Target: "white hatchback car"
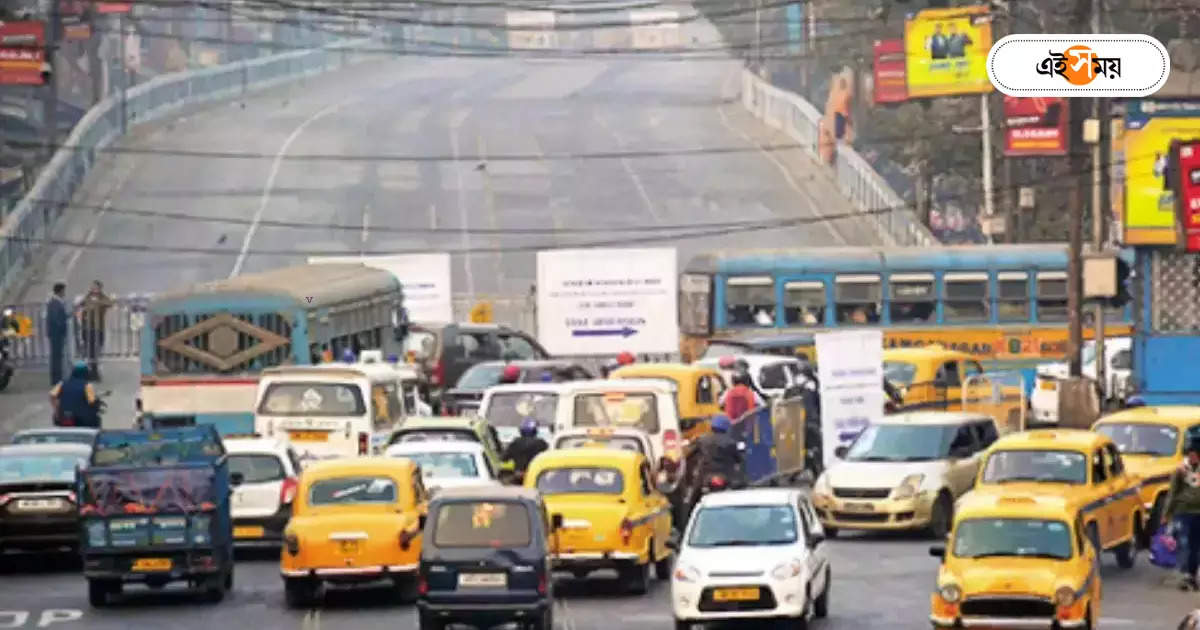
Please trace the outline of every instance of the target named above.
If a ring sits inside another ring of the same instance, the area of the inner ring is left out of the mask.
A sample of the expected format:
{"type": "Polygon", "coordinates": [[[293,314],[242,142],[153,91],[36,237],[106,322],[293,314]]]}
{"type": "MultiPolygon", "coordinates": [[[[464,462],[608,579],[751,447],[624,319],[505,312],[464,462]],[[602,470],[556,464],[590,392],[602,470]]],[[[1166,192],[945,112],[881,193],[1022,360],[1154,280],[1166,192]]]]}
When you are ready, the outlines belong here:
{"type": "Polygon", "coordinates": [[[493,469],[480,443],[461,441],[423,441],[421,442],[402,442],[388,447],[385,453],[390,457],[398,457],[410,459],[421,468],[424,485],[431,493],[443,488],[450,488],[499,485],[498,472],[493,469]]]}
{"type": "Polygon", "coordinates": [[[240,475],[240,482],[233,490],[231,500],[234,539],[236,543],[281,543],[283,531],[291,515],[292,504],[298,487],[298,478],[301,468],[298,456],[288,444],[276,439],[256,437],[226,437],[224,442],[228,455],[230,476],[240,475]]]}
{"type": "Polygon", "coordinates": [[[729,491],[706,495],[697,506],[678,545],[678,555],[671,585],[671,596],[676,630],[688,630],[693,624],[732,620],[764,618],[793,620],[792,628],[805,629],[810,619],[828,615],[831,569],[824,545],[824,533],[806,491],[794,487],[729,491]]]}

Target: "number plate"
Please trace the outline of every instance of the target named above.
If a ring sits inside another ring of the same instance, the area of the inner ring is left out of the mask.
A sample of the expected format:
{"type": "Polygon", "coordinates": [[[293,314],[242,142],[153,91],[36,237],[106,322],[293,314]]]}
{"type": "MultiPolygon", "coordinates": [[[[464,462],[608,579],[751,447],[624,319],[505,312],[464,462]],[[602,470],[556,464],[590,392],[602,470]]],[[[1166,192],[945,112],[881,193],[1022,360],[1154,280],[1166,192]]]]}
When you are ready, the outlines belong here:
{"type": "Polygon", "coordinates": [[[340,549],[343,554],[357,554],[360,548],[359,541],[355,540],[342,540],[344,541],[339,541],[340,549]]]}
{"type": "Polygon", "coordinates": [[[328,433],[320,431],[291,431],[289,435],[290,440],[300,442],[326,442],[328,439],[328,433]]]}
{"type": "Polygon", "coordinates": [[[874,506],[869,503],[847,503],[843,505],[843,509],[848,512],[855,512],[866,513],[874,511],[874,506]]]}
{"type": "Polygon", "coordinates": [[[260,538],[264,537],[265,533],[264,527],[258,526],[242,526],[240,527],[234,527],[233,534],[235,538],[260,538]]]}
{"type": "Polygon", "coordinates": [[[507,575],[503,573],[463,573],[459,575],[459,587],[474,587],[505,588],[507,585],[507,575]]]}
{"type": "Polygon", "coordinates": [[[718,602],[743,601],[755,601],[759,599],[759,588],[728,588],[726,589],[716,589],[713,594],[713,601],[718,602]]]}
{"type": "Polygon", "coordinates": [[[16,506],[19,510],[32,511],[52,511],[62,509],[64,504],[62,499],[21,499],[16,502],[16,506]]]}
{"type": "Polygon", "coordinates": [[[1048,391],[1052,391],[1056,389],[1056,383],[1053,381],[1042,381],[1039,385],[1040,389],[1048,391]]]}
{"type": "Polygon", "coordinates": [[[172,566],[172,560],[165,558],[142,558],[136,560],[132,567],[132,571],[149,572],[160,572],[169,571],[172,566]]]}

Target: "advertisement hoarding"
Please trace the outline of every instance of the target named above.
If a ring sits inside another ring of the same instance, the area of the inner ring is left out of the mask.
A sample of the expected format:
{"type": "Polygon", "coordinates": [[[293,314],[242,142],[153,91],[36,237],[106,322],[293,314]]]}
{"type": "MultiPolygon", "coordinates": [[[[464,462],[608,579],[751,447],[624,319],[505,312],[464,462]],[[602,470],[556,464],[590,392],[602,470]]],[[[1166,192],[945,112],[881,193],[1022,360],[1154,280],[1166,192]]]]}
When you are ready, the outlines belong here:
{"type": "Polygon", "coordinates": [[[360,263],[392,273],[401,283],[404,297],[404,305],[411,322],[454,322],[451,279],[451,256],[446,253],[385,256],[346,256],[312,257],[308,259],[308,264],[333,263],[360,263]]]}
{"type": "Polygon", "coordinates": [[[876,104],[904,102],[908,99],[908,93],[906,79],[906,60],[904,43],[902,39],[881,40],[874,43],[874,76],[873,99],[876,104]]]}
{"type": "Polygon", "coordinates": [[[0,85],[44,85],[43,67],[45,63],[45,26],[43,22],[32,21],[0,23],[0,85]]]}
{"type": "Polygon", "coordinates": [[[948,96],[991,92],[993,87],[987,73],[986,62],[992,43],[991,18],[987,6],[972,6],[949,9],[927,9],[907,17],[905,24],[905,51],[907,92],[909,98],[948,96]]]}
{"type": "Polygon", "coordinates": [[[638,354],[676,353],[679,349],[677,255],[674,248],[655,249],[588,249],[540,251],[537,255],[537,326],[539,341],[553,355],[591,355],[610,356],[626,351],[638,354]]]}
{"type": "Polygon", "coordinates": [[[133,2],[95,2],[95,12],[102,14],[109,14],[130,13],[132,10],[133,2]]]}
{"type": "Polygon", "coordinates": [[[817,364],[821,398],[822,449],[825,467],[829,469],[837,460],[835,454],[836,447],[849,445],[870,423],[878,421],[883,415],[883,338],[881,330],[864,330],[820,333],[815,334],[815,352],[822,360],[817,364]]]}
{"type": "Polygon", "coordinates": [[[1176,206],[1172,184],[1167,178],[1171,140],[1200,137],[1200,100],[1177,100],[1131,99],[1126,105],[1122,154],[1113,158],[1125,166],[1125,202],[1122,211],[1124,218],[1124,245],[1175,245],[1177,241],[1176,206]]]}
{"type": "Polygon", "coordinates": [[[1025,98],[1004,96],[1005,141],[1005,156],[1059,156],[1066,155],[1069,147],[1069,109],[1064,98],[1025,98]]]}
{"type": "Polygon", "coordinates": [[[1200,138],[1193,138],[1186,141],[1173,141],[1171,152],[1171,171],[1177,202],[1177,214],[1179,237],[1178,243],[1188,252],[1200,252],[1200,138]]]}

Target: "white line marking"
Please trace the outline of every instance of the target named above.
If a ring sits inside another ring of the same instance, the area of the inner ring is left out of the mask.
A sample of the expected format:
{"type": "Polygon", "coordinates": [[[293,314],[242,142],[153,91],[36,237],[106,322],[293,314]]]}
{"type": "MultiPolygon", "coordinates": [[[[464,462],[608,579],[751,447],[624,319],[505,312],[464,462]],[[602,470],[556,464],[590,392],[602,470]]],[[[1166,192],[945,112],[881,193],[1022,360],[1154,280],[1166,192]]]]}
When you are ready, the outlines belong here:
{"type": "Polygon", "coordinates": [[[437,229],[437,223],[436,204],[429,204],[429,211],[430,229],[437,229]]]}
{"type": "MultiPolygon", "coordinates": [[[[628,158],[623,157],[619,160],[623,168],[632,181],[642,201],[650,215],[657,224],[662,224],[662,221],[648,192],[641,179],[634,170],[628,158]]],[[[624,148],[625,144],[620,136],[601,118],[597,117],[596,119],[600,126],[606,130],[613,138],[617,140],[619,148],[624,148]]]]}
{"type": "Polygon", "coordinates": [[[467,283],[467,291],[471,302],[475,302],[475,289],[470,250],[470,242],[468,214],[465,198],[465,184],[462,172],[463,165],[459,160],[460,155],[458,130],[468,116],[465,110],[457,110],[452,118],[449,129],[453,161],[457,183],[457,197],[460,215],[460,231],[462,246],[464,252],[463,261],[467,283]]]}
{"type": "Polygon", "coordinates": [[[328,115],[334,113],[353,99],[347,99],[327,106],[311,116],[298,125],[285,140],[275,156],[260,199],[260,203],[245,236],[238,256],[229,277],[234,277],[239,274],[244,264],[251,243],[261,221],[263,215],[270,201],[271,191],[283,162],[283,158],[292,144],[303,132],[307,127],[328,115]]]}
{"type": "Polygon", "coordinates": [[[95,223],[85,237],[83,243],[75,249],[65,268],[62,281],[67,282],[71,275],[82,254],[94,241],[96,237],[103,218],[112,205],[111,196],[105,200],[97,214],[95,223]]]}
{"type": "Polygon", "coordinates": [[[360,237],[361,242],[365,245],[368,239],[369,235],[370,207],[370,203],[364,205],[362,216],[362,227],[360,237]]]}

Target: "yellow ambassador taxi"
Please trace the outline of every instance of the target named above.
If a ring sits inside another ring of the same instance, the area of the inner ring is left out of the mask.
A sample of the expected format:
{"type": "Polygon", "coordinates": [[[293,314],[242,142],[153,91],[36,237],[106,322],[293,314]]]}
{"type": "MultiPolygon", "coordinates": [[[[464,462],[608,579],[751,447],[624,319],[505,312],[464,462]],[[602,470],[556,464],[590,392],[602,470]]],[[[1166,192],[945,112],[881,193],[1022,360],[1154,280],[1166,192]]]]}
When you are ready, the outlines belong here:
{"type": "Polygon", "coordinates": [[[668,547],[672,526],[670,502],[655,485],[648,460],[639,453],[603,448],[574,448],[542,452],[532,461],[525,476],[524,486],[538,490],[551,516],[554,533],[552,544],[555,569],[572,572],[579,580],[598,569],[616,569],[623,584],[631,593],[644,594],[648,589],[651,564],[659,580],[670,578],[672,552],[668,547]]]}
{"type": "Polygon", "coordinates": [[[1099,560],[1095,547],[1087,542],[1076,508],[1063,497],[1043,494],[1006,494],[970,492],[961,499],[947,546],[931,546],[929,554],[942,559],[931,601],[930,623],[934,629],[973,627],[1002,628],[1093,629],[1100,618],[1101,590],[1099,560]]]}
{"type": "Polygon", "coordinates": [[[929,410],[982,412],[994,417],[1002,434],[1021,429],[1024,402],[1022,388],[1011,383],[992,383],[979,361],[967,353],[951,350],[937,344],[921,347],[888,349],[883,352],[883,367],[885,378],[899,389],[903,400],[899,411],[929,410]]]}
{"type": "MultiPolygon", "coordinates": [[[[1109,437],[1115,442],[1129,471],[1142,479],[1140,496],[1151,525],[1157,526],[1162,515],[1171,475],[1182,461],[1184,448],[1188,440],[1200,435],[1200,406],[1156,406],[1126,409],[1104,417],[1093,425],[1093,430],[1109,437]]],[[[1156,527],[1147,527],[1146,534],[1151,535],[1156,527]]]]}
{"type": "Polygon", "coordinates": [[[720,372],[714,368],[678,363],[641,363],[618,368],[608,376],[612,379],[658,379],[667,381],[675,386],[680,426],[685,440],[693,441],[708,433],[712,417],[723,412],[719,402],[725,386],[720,372]]]}
{"type": "Polygon", "coordinates": [[[391,580],[402,600],[415,599],[415,583],[428,498],[417,464],[408,459],[388,457],[364,457],[315,462],[301,473],[291,518],[284,532],[284,544],[281,553],[281,574],[284,580],[286,601],[292,607],[306,607],[314,600],[322,583],[363,583],[391,580]]]}
{"type": "Polygon", "coordinates": [[[1005,436],[995,442],[984,455],[973,492],[1006,495],[1012,493],[1036,494],[1061,497],[1067,505],[1079,513],[1085,535],[1101,550],[1114,552],[1120,568],[1133,567],[1136,548],[1145,526],[1145,510],[1139,497],[1141,479],[1128,473],[1115,443],[1106,436],[1090,431],[1066,429],[1040,429],[1005,436]]]}

